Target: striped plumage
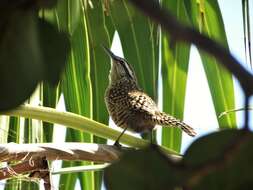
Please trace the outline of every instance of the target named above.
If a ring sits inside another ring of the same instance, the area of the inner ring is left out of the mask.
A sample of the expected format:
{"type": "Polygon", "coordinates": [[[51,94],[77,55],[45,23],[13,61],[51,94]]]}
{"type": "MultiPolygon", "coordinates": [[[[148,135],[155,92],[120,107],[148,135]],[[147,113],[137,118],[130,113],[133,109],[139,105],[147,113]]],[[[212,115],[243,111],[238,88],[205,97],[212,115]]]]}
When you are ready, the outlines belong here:
{"type": "Polygon", "coordinates": [[[193,128],[181,121],[159,110],[155,102],[146,94],[138,87],[137,81],[133,70],[129,64],[124,59],[114,55],[109,49],[105,48],[106,52],[111,56],[112,60],[111,69],[109,77],[110,81],[105,94],[105,100],[108,111],[113,120],[117,126],[126,129],[126,128],[132,130],[136,132],[142,132],[151,131],[155,126],[157,124],[170,127],[176,127],[180,128],[190,136],[195,136],[196,134],[193,128]]]}

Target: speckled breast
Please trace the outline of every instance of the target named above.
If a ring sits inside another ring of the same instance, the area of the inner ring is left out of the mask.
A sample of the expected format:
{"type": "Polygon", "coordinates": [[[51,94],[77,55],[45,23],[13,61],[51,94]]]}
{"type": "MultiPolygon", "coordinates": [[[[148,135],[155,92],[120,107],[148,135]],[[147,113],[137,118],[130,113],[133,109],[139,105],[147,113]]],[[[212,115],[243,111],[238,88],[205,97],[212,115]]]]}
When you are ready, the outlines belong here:
{"type": "Polygon", "coordinates": [[[109,85],[105,93],[105,98],[106,106],[110,115],[117,126],[120,127],[124,128],[127,123],[128,119],[131,114],[131,110],[128,94],[131,91],[138,88],[134,82],[128,80],[124,80],[124,79],[114,84],[110,85],[109,85]]]}

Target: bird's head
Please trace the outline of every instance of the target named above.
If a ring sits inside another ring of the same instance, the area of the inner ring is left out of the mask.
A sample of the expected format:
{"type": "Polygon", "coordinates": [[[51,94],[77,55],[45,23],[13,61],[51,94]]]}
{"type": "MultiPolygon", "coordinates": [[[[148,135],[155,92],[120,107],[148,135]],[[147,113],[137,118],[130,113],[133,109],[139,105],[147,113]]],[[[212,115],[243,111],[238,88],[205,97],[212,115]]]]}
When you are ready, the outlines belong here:
{"type": "Polygon", "coordinates": [[[133,69],[129,63],[128,65],[128,63],[125,59],[118,56],[117,56],[110,51],[111,50],[104,46],[103,47],[105,51],[110,57],[112,61],[111,62],[111,68],[109,76],[110,82],[112,83],[116,82],[121,79],[124,78],[138,82],[137,81],[137,80],[133,69]]]}

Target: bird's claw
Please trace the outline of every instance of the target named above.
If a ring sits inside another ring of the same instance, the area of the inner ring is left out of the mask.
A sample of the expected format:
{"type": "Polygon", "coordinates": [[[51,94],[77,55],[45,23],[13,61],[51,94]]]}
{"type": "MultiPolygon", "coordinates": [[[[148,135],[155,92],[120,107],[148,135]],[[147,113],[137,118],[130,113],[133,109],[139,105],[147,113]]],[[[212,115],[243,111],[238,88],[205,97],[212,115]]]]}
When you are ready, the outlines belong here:
{"type": "Polygon", "coordinates": [[[120,141],[114,141],[116,142],[112,145],[120,149],[122,148],[122,145],[118,142],[120,141]]]}

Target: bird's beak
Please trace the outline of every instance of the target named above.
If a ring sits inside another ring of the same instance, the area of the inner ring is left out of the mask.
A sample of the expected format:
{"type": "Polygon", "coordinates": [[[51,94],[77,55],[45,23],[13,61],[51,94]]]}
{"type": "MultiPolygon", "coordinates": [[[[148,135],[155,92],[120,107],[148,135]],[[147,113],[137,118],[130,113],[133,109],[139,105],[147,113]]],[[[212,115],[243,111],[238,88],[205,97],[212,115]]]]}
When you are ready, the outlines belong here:
{"type": "Polygon", "coordinates": [[[112,53],[112,51],[109,51],[111,50],[103,45],[101,45],[106,53],[114,60],[117,60],[117,56],[112,53]]]}

